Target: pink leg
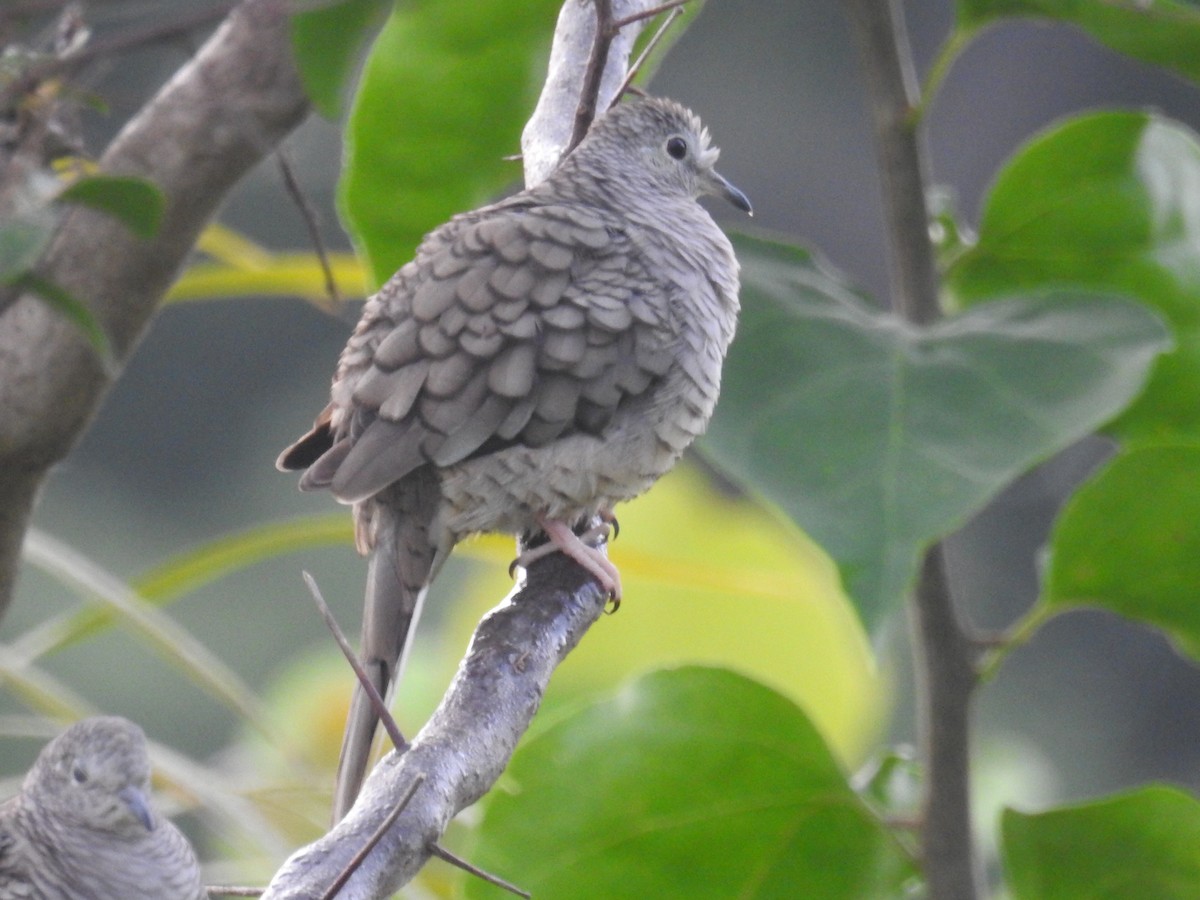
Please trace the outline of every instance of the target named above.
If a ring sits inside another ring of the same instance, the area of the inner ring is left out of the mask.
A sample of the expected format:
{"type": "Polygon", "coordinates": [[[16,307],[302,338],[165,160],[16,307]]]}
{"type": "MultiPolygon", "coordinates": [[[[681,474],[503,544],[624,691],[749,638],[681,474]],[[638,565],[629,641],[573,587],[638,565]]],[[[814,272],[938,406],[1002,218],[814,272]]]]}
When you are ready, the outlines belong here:
{"type": "MultiPolygon", "coordinates": [[[[522,554],[513,564],[525,567],[556,549],[577,562],[596,578],[614,601],[619,602],[621,598],[621,585],[619,572],[614,564],[594,546],[590,545],[574,533],[568,525],[560,520],[539,517],[538,522],[549,539],[549,543],[522,554]]],[[[588,532],[586,537],[593,540],[601,535],[600,529],[608,530],[606,525],[588,532]]]]}

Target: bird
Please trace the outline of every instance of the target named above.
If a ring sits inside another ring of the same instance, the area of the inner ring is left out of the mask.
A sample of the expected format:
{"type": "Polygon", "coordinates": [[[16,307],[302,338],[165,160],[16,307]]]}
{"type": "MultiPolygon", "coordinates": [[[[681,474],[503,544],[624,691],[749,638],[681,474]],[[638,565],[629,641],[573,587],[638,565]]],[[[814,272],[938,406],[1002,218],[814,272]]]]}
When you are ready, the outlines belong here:
{"type": "Polygon", "coordinates": [[[44,747],[24,779],[19,794],[0,805],[0,900],[200,900],[207,897],[196,856],[182,832],[157,812],[150,797],[150,768],[145,736],[139,726],[119,716],[97,716],[76,722],[44,747]]]}
{"type": "MultiPolygon", "coordinates": [[[[713,168],[719,153],[696,114],[667,98],[647,97],[611,106],[544,181],[491,205],[460,214],[426,235],[413,257],[369,299],[335,369],[329,402],[307,433],[281,453],[277,468],[302,472],[300,490],[327,490],[353,510],[357,548],[369,558],[359,657],[380,695],[390,701],[428,585],[458,541],[477,533],[546,534],[548,547],[579,561],[615,602],[621,597],[619,573],[601,549],[614,505],[640,494],[665,473],[706,426],[717,400],[723,360],[736,328],[740,271],[731,243],[697,198],[713,194],[752,214],[748,198],[713,168]],[[574,530],[598,516],[604,521],[580,537],[574,530]]],[[[361,685],[351,701],[334,794],[334,822],[349,811],[364,778],[378,717],[361,685]]],[[[540,547],[515,560],[527,566],[540,547]]]]}

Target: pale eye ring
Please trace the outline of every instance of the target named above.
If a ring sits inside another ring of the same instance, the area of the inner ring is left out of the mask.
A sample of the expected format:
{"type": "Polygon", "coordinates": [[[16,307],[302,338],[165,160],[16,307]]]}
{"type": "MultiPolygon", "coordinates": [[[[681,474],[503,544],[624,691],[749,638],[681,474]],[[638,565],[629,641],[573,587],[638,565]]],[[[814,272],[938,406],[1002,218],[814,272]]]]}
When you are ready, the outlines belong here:
{"type": "Polygon", "coordinates": [[[686,141],[682,137],[676,136],[672,136],[666,143],[666,150],[669,156],[677,160],[681,160],[687,155],[688,149],[686,141]]]}

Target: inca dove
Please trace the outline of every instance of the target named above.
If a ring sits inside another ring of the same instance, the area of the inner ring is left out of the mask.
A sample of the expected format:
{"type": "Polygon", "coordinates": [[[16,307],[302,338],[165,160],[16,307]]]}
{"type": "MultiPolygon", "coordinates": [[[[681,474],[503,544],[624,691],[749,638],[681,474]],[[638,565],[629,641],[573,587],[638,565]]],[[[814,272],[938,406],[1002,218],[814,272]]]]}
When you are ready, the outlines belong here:
{"type": "MultiPolygon", "coordinates": [[[[729,241],[696,200],[700,194],[718,194],[748,212],[748,199],[712,169],[718,154],[696,116],[671,100],[653,99],[619,105],[603,116],[549,179],[504,201],[457,216],[427,236],[415,254],[369,301],[337,367],[330,401],[309,433],[280,455],[281,470],[305,469],[301,489],[329,488],[340,501],[354,504],[358,548],[371,554],[360,656],[384,697],[393,686],[427,585],[459,539],[477,532],[545,532],[553,545],[581,563],[617,598],[620,590],[616,570],[601,552],[578,539],[570,528],[640,493],[670,468],[706,425],[717,399],[723,357],[734,332],[738,307],[738,266],[729,241]]],[[[377,721],[363,690],[353,700],[340,764],[333,816],[342,817],[358,793],[377,721]]]]}
{"type": "Polygon", "coordinates": [[[44,748],[23,781],[21,792],[0,807],[0,900],[200,900],[207,896],[200,879],[199,866],[190,845],[174,825],[155,812],[149,794],[150,771],[144,734],[136,725],[120,717],[94,717],[74,724],[44,748]]]}

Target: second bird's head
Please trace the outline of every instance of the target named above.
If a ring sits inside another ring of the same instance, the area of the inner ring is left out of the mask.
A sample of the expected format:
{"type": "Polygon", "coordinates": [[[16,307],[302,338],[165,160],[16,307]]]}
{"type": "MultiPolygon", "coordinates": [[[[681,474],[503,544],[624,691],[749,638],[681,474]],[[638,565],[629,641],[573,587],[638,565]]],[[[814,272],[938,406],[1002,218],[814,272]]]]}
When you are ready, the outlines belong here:
{"type": "Polygon", "coordinates": [[[29,800],[70,827],[83,827],[134,838],[154,829],[157,821],[150,799],[150,768],[145,737],[139,726],[119,717],[95,717],[75,723],[44,748],[26,778],[23,790],[29,800]]]}

